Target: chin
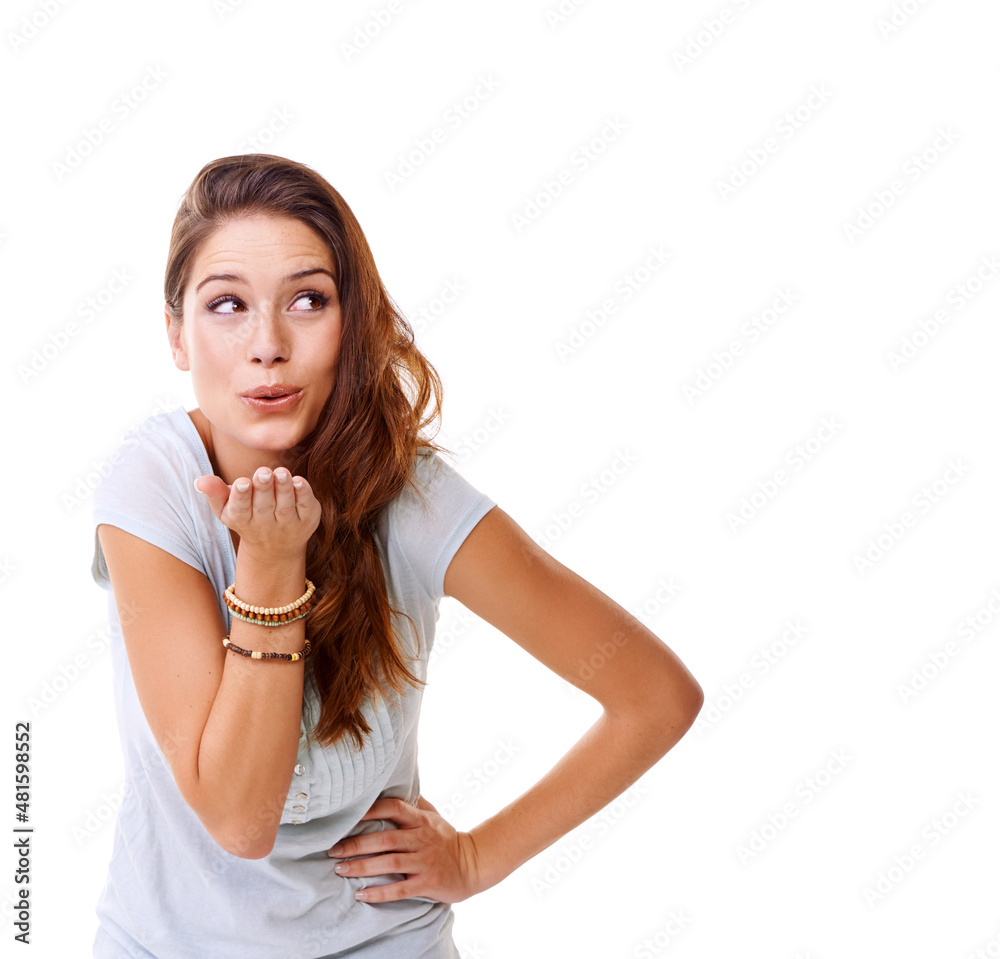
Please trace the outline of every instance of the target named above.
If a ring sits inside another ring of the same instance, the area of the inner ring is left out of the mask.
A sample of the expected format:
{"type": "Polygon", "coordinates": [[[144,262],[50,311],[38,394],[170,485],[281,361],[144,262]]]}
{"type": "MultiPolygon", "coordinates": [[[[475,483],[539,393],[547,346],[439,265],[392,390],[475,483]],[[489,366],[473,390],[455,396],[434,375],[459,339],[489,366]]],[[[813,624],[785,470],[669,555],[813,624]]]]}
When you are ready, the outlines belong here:
{"type": "Polygon", "coordinates": [[[300,417],[289,418],[283,421],[277,416],[266,422],[252,422],[240,430],[250,441],[246,444],[262,451],[286,450],[302,443],[314,430],[316,426],[311,426],[300,417]]]}

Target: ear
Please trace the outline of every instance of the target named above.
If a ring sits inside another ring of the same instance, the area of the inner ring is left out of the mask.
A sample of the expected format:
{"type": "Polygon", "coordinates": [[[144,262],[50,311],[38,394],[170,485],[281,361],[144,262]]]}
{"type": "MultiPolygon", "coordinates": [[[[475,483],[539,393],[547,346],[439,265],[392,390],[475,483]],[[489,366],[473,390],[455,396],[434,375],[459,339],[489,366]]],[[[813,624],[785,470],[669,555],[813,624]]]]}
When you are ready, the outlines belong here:
{"type": "Polygon", "coordinates": [[[165,304],[164,314],[166,322],[168,339],[175,365],[180,371],[190,371],[186,350],[181,333],[181,326],[174,321],[169,304],[165,304]]]}

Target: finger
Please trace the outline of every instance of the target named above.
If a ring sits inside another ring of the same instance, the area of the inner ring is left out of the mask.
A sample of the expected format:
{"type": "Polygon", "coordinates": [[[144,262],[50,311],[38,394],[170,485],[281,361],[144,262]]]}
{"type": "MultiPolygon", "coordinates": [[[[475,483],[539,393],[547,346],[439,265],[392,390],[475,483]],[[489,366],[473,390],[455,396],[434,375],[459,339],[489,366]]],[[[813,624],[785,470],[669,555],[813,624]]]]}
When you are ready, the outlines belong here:
{"type": "Polygon", "coordinates": [[[236,478],[229,493],[228,503],[225,508],[228,512],[228,518],[234,522],[241,528],[245,525],[251,514],[252,502],[252,485],[250,479],[244,476],[236,478]]]}
{"type": "Polygon", "coordinates": [[[274,511],[276,519],[280,521],[291,521],[297,519],[295,489],[292,483],[292,473],[284,467],[279,467],[274,470],[272,484],[274,489],[275,507],[274,511]]]}
{"type": "Polygon", "coordinates": [[[303,508],[311,505],[315,500],[314,495],[308,482],[305,478],[299,475],[294,475],[292,479],[292,486],[295,492],[296,498],[296,504],[301,516],[303,508]]]}
{"type": "Polygon", "coordinates": [[[382,855],[368,856],[341,861],[334,866],[334,870],[338,875],[356,878],[366,878],[394,873],[405,875],[419,872],[422,864],[417,856],[407,853],[390,852],[382,855]]]}
{"type": "Polygon", "coordinates": [[[267,467],[261,467],[256,470],[253,479],[253,491],[252,510],[254,514],[273,514],[275,505],[273,472],[267,467]]]}
{"type": "Polygon", "coordinates": [[[342,840],[330,848],[326,854],[331,858],[344,859],[361,855],[373,855],[390,851],[415,851],[418,847],[417,839],[412,833],[397,829],[388,829],[365,834],[361,834],[342,840]]]}
{"type": "Polygon", "coordinates": [[[218,517],[228,500],[230,492],[230,488],[220,477],[212,475],[204,475],[199,477],[194,481],[196,490],[207,500],[214,513],[218,517]]]}
{"type": "Polygon", "coordinates": [[[369,886],[355,892],[355,899],[369,903],[384,902],[423,896],[424,892],[423,885],[419,879],[413,880],[407,880],[384,884],[369,886]]]}
{"type": "Polygon", "coordinates": [[[403,826],[415,825],[420,823],[420,817],[416,808],[404,800],[394,797],[383,797],[376,800],[369,810],[360,818],[361,820],[377,818],[389,819],[403,826]]]}
{"type": "Polygon", "coordinates": [[[426,798],[421,795],[419,795],[414,805],[419,809],[430,811],[437,813],[438,812],[435,806],[429,802],[426,798]]]}

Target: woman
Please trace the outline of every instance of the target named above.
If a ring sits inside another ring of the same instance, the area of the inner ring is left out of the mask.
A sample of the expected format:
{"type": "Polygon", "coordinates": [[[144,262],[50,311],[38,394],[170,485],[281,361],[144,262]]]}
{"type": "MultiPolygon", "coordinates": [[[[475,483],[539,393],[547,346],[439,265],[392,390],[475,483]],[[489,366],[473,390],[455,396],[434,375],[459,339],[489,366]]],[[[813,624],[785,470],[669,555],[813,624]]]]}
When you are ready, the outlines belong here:
{"type": "Polygon", "coordinates": [[[166,325],[175,365],[191,373],[199,408],[153,415],[126,436],[94,501],[95,578],[109,593],[117,703],[127,783],[93,950],[97,957],[456,957],[450,906],[492,886],[609,803],[670,749],[690,727],[702,703],[701,688],[674,654],[621,607],[546,554],[494,501],[464,481],[420,430],[439,415],[441,384],[382,285],[362,230],[341,195],[309,167],[280,157],[256,154],[218,159],[202,168],[182,200],[173,228],[165,277],[166,325]],[[540,784],[469,833],[457,831],[418,793],[417,719],[439,600],[454,597],[604,706],[603,716],[540,784]],[[601,670],[578,669],[610,642],[616,653],[601,670]]]}

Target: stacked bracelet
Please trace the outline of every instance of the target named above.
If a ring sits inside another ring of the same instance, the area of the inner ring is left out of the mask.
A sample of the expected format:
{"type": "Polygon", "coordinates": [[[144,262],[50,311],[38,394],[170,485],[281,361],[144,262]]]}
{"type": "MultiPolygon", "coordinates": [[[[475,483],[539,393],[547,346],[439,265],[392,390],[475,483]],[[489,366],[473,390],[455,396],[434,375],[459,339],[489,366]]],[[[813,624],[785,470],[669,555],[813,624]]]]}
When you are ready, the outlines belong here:
{"type": "MultiPolygon", "coordinates": [[[[226,590],[224,596],[226,604],[233,616],[256,625],[274,627],[305,618],[312,609],[315,586],[310,580],[306,579],[306,592],[294,602],[281,607],[267,608],[246,604],[235,595],[235,583],[226,590]]],[[[298,661],[306,658],[311,653],[311,642],[306,638],[304,648],[296,652],[292,653],[246,650],[233,644],[227,634],[222,641],[225,648],[243,656],[257,660],[274,659],[289,661],[298,661]]]]}
{"type": "Polygon", "coordinates": [[[261,651],[252,651],[243,649],[232,643],[227,635],[222,641],[224,646],[228,649],[243,656],[258,660],[267,659],[275,659],[287,661],[296,661],[306,658],[311,651],[311,642],[307,639],[302,650],[292,653],[261,651]]]}
{"type": "Polygon", "coordinates": [[[261,626],[279,626],[306,617],[312,609],[315,586],[310,580],[306,579],[306,592],[294,602],[281,607],[265,608],[248,604],[235,597],[235,583],[225,591],[224,598],[227,606],[234,616],[245,621],[261,626]]]}

